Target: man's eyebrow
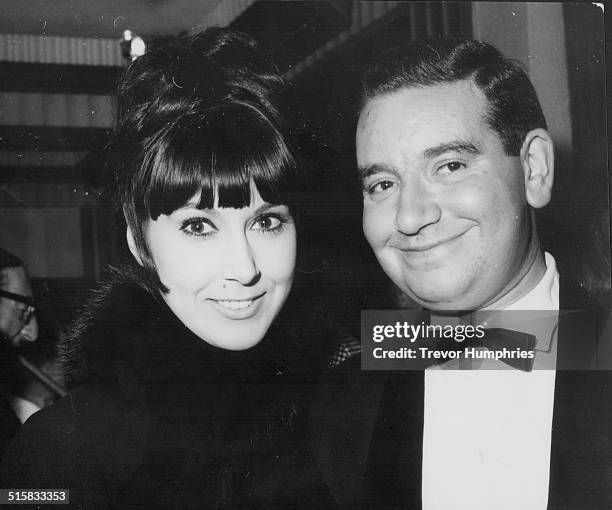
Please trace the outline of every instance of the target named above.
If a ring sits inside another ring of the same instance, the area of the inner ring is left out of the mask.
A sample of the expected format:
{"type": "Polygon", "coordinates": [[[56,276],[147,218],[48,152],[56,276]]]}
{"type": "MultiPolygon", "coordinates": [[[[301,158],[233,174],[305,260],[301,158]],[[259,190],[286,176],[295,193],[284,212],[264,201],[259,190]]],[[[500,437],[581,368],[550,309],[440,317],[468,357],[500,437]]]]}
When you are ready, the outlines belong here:
{"type": "Polygon", "coordinates": [[[422,151],[425,159],[435,158],[448,152],[455,152],[467,154],[480,154],[481,152],[477,146],[468,141],[458,140],[440,144],[422,151]]]}
{"type": "Polygon", "coordinates": [[[358,168],[358,175],[360,180],[362,181],[371,176],[379,173],[386,172],[396,173],[394,169],[384,164],[374,163],[358,168]]]}

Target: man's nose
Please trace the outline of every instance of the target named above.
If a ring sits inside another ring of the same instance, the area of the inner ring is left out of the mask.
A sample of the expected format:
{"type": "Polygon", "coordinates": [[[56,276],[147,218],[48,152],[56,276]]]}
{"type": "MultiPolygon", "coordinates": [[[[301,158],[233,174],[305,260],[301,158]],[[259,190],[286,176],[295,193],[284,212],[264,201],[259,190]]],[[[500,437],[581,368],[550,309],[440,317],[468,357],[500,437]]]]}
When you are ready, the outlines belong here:
{"type": "Polygon", "coordinates": [[[435,195],[429,187],[427,183],[423,183],[420,179],[416,178],[402,184],[400,191],[395,220],[395,225],[398,231],[406,235],[416,235],[425,227],[429,225],[434,224],[440,219],[441,211],[435,195]]]}
{"type": "Polygon", "coordinates": [[[246,234],[234,236],[228,245],[226,255],[226,263],[224,277],[227,280],[235,281],[246,286],[256,284],[261,275],[257,264],[255,258],[253,249],[246,234]]]}

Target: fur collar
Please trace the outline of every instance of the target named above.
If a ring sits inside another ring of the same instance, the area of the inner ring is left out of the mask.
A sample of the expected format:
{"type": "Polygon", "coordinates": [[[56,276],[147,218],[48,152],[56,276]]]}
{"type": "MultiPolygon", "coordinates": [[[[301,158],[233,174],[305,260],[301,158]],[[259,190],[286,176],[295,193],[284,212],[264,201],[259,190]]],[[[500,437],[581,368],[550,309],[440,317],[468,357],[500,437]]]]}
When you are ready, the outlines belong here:
{"type": "Polygon", "coordinates": [[[125,266],[119,269],[110,268],[106,279],[95,288],[69,328],[61,349],[67,382],[69,386],[85,382],[121,382],[131,374],[135,376],[138,371],[138,351],[142,351],[147,344],[153,318],[163,305],[155,296],[154,291],[148,288],[138,268],[131,266],[125,266]]]}
{"type": "MultiPolygon", "coordinates": [[[[119,269],[111,268],[107,278],[93,292],[67,333],[62,349],[67,382],[70,388],[82,383],[97,383],[116,385],[127,388],[141,386],[157,379],[180,378],[260,378],[269,374],[313,377],[324,368],[328,359],[329,333],[321,326],[323,322],[301,312],[296,313],[296,302],[301,307],[306,304],[300,299],[294,299],[279,316],[263,341],[257,346],[247,351],[229,351],[211,346],[190,332],[172,313],[155,290],[149,287],[138,266],[126,266],[119,269]]],[[[313,307],[303,306],[307,311],[316,312],[313,307]]]]}

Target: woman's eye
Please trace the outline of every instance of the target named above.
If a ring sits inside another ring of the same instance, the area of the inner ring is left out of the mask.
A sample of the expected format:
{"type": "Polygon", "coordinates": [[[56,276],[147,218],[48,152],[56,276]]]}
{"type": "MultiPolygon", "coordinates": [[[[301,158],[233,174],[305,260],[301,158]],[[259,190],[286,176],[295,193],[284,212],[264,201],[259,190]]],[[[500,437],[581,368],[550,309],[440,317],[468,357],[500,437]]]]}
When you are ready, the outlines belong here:
{"type": "Polygon", "coordinates": [[[206,236],[211,234],[216,231],[216,230],[212,224],[206,220],[199,218],[191,218],[182,223],[181,230],[189,235],[200,236],[206,236]]]}
{"type": "Polygon", "coordinates": [[[445,171],[449,173],[453,173],[466,167],[467,166],[463,163],[456,161],[452,161],[440,167],[440,171],[445,171]]]}
{"type": "Polygon", "coordinates": [[[256,230],[269,231],[273,231],[277,230],[282,227],[283,221],[278,216],[274,215],[265,215],[256,219],[253,224],[253,229],[256,230]]]}

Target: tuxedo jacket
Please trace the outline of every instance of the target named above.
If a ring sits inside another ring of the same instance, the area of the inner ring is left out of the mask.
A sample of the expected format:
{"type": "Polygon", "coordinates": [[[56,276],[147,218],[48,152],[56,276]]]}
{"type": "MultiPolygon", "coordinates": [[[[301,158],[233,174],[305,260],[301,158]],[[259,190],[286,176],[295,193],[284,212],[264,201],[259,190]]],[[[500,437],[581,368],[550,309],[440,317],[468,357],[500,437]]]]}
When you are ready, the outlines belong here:
{"type": "MultiPolygon", "coordinates": [[[[359,357],[353,357],[333,370],[321,384],[320,392],[311,413],[311,433],[314,452],[322,474],[341,508],[421,509],[422,457],[424,406],[424,371],[361,371],[359,357]]],[[[597,319],[593,309],[589,308],[587,314],[561,316],[559,323],[557,356],[559,368],[556,373],[552,431],[548,509],[553,510],[579,510],[612,508],[612,371],[594,370],[563,370],[571,359],[571,367],[592,367],[595,341],[611,341],[602,337],[598,327],[590,329],[596,338],[586,338],[584,326],[597,319]]],[[[560,309],[582,309],[590,305],[581,294],[561,281],[560,309]]]]}

